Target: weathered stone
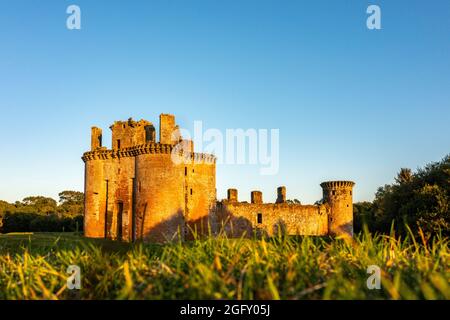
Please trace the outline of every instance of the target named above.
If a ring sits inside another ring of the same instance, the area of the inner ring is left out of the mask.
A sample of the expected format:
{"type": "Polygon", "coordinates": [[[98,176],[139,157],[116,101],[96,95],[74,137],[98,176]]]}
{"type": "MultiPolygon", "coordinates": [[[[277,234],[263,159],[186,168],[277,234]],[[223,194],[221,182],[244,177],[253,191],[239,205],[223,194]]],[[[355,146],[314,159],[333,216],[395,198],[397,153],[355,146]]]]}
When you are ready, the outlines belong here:
{"type": "Polygon", "coordinates": [[[254,204],[261,204],[263,203],[262,192],[258,191],[252,191],[251,194],[251,203],[254,204]]]}
{"type": "Polygon", "coordinates": [[[277,198],[276,203],[286,203],[286,187],[282,186],[277,189],[277,198]]]}

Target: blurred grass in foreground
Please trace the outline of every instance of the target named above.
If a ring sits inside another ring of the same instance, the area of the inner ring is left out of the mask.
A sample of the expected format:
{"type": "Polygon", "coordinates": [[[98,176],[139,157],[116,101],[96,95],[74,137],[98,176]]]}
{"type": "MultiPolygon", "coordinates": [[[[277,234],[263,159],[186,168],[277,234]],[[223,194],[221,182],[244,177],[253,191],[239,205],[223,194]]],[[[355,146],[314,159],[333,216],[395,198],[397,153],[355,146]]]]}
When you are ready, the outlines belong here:
{"type": "Polygon", "coordinates": [[[429,240],[422,234],[416,239],[412,237],[400,238],[393,235],[372,235],[366,232],[354,237],[353,241],[335,240],[328,238],[300,237],[284,237],[268,239],[233,239],[219,238],[161,245],[149,244],[129,244],[103,240],[85,239],[77,234],[18,234],[0,235],[0,299],[67,299],[75,297],[66,287],[68,265],[78,265],[81,269],[82,289],[75,295],[80,299],[450,299],[449,239],[440,237],[429,240]],[[378,265],[382,270],[382,290],[368,290],[366,283],[368,278],[367,269],[371,265],[378,265]]]}

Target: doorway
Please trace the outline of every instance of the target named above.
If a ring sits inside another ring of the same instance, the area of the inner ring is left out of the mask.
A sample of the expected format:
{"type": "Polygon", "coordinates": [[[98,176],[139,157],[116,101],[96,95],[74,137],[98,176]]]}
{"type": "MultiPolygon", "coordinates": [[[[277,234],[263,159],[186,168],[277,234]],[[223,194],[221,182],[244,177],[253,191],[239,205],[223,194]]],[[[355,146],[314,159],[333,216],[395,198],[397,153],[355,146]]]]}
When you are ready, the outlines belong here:
{"type": "Polygon", "coordinates": [[[116,230],[117,240],[121,241],[123,237],[122,227],[123,217],[123,202],[118,202],[117,205],[117,220],[116,218],[117,223],[116,225],[117,229],[116,230]]]}

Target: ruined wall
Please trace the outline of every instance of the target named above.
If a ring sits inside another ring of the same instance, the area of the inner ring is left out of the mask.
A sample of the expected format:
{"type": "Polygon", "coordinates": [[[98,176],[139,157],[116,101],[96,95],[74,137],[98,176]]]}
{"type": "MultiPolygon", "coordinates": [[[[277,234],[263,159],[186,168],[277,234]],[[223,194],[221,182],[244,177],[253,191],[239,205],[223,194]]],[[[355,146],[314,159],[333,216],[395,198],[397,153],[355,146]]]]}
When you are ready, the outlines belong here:
{"type": "Polygon", "coordinates": [[[354,183],[350,181],[329,181],[321,184],[323,191],[323,198],[317,205],[302,205],[288,202],[286,198],[286,187],[277,188],[277,198],[276,203],[263,203],[263,194],[259,191],[251,191],[251,203],[238,202],[238,191],[234,189],[228,189],[228,199],[218,203],[216,212],[213,220],[214,228],[218,233],[223,232],[231,237],[249,236],[258,235],[273,236],[278,234],[297,235],[314,235],[353,236],[353,190],[354,183]]]}
{"type": "Polygon", "coordinates": [[[278,204],[248,203],[230,202],[225,200],[218,204],[216,226],[226,233],[229,237],[239,237],[243,235],[250,236],[254,234],[261,235],[272,236],[280,234],[293,235],[324,235],[328,234],[328,216],[327,212],[330,208],[326,205],[308,205],[288,204],[286,203],[278,204]]]}
{"type": "Polygon", "coordinates": [[[138,145],[147,144],[145,143],[155,142],[155,131],[154,127],[152,123],[144,120],[136,121],[130,119],[127,121],[116,121],[110,128],[112,131],[112,149],[120,149],[129,148],[138,145]]]}

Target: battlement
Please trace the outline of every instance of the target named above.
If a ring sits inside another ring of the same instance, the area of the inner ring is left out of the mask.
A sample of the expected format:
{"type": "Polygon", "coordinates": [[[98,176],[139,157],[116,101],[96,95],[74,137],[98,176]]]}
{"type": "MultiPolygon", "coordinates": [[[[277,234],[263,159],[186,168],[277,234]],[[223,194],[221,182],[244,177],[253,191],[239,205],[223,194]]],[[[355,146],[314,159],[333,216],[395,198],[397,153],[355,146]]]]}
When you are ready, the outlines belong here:
{"type": "Polygon", "coordinates": [[[330,189],[349,188],[353,188],[355,184],[353,181],[326,181],[328,182],[323,182],[321,185],[322,188],[326,189],[330,189]]]}
{"type": "Polygon", "coordinates": [[[176,146],[170,144],[152,143],[145,144],[121,149],[111,150],[104,148],[97,148],[96,150],[87,152],[83,154],[82,159],[84,162],[94,160],[104,160],[117,158],[134,157],[145,154],[172,154],[175,152],[185,161],[196,163],[209,163],[211,164],[216,163],[216,157],[210,154],[187,152],[182,148],[175,150],[176,146]]]}
{"type": "MultiPolygon", "coordinates": [[[[275,203],[273,204],[288,204],[286,198],[286,187],[282,186],[277,188],[277,199],[275,203]]],[[[238,198],[238,190],[233,188],[227,190],[227,199],[223,201],[230,203],[239,203],[238,198]]],[[[251,191],[251,203],[254,204],[264,204],[263,199],[263,193],[260,191],[251,191]]]]}

